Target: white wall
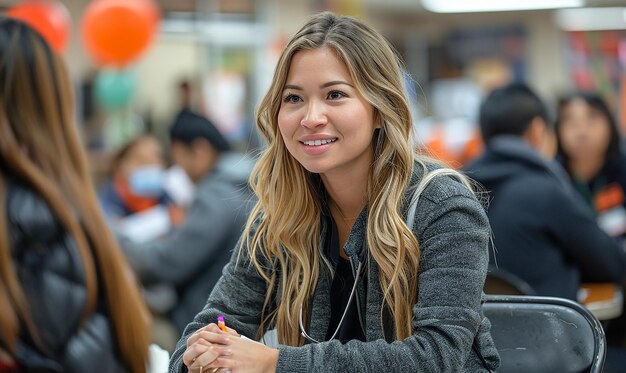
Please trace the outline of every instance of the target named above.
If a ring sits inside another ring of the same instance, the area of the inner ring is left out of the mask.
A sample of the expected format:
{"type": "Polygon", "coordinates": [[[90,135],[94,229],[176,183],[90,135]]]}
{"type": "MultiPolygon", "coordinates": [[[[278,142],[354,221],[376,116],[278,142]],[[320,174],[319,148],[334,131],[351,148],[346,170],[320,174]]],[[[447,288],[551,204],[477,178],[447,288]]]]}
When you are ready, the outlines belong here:
{"type": "Polygon", "coordinates": [[[557,29],[553,22],[550,14],[543,14],[542,16],[534,17],[528,17],[524,23],[527,27],[529,34],[527,55],[528,69],[528,74],[530,82],[537,91],[542,96],[547,100],[553,100],[565,91],[573,88],[566,59],[565,48],[567,42],[565,33],[557,29]]]}
{"type": "Polygon", "coordinates": [[[303,23],[313,12],[312,1],[275,0],[268,0],[268,6],[266,9],[267,18],[270,26],[278,33],[283,35],[289,38],[300,28],[303,23]]]}
{"type": "Polygon", "coordinates": [[[78,78],[82,77],[92,70],[92,62],[86,54],[83,47],[81,37],[81,20],[88,2],[84,0],[64,0],[63,3],[68,9],[71,19],[71,34],[69,40],[68,47],[64,54],[73,78],[78,78]]]}
{"type": "Polygon", "coordinates": [[[173,35],[166,35],[160,34],[152,46],[136,65],[138,89],[136,104],[141,111],[149,110],[153,120],[160,130],[169,125],[173,116],[180,108],[178,84],[181,79],[189,79],[196,80],[201,76],[200,55],[202,50],[196,40],[173,35]]]}

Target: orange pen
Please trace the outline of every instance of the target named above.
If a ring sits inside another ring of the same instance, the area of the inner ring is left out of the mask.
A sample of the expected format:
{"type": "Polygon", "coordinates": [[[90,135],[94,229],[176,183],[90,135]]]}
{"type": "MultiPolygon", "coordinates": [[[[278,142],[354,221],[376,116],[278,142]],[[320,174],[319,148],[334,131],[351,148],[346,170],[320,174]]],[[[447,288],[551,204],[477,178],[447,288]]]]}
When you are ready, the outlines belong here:
{"type": "Polygon", "coordinates": [[[217,319],[218,319],[218,326],[221,331],[226,332],[227,332],[224,317],[221,315],[219,315],[217,319]]]}

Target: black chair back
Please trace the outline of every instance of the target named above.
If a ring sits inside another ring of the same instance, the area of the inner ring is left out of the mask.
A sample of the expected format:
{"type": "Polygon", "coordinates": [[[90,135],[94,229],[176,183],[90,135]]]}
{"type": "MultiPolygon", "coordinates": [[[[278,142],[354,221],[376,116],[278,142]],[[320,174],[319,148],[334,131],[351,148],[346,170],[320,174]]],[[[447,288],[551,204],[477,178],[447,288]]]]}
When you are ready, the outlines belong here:
{"type": "Polygon", "coordinates": [[[606,349],[606,342],[604,333],[600,323],[595,316],[577,303],[562,298],[528,296],[484,295],[482,310],[492,323],[491,333],[501,358],[501,366],[497,371],[504,373],[583,372],[600,373],[604,364],[606,349]]]}
{"type": "Polygon", "coordinates": [[[502,269],[494,268],[490,266],[483,289],[484,293],[489,294],[512,295],[535,295],[536,293],[526,281],[511,273],[502,269]]]}

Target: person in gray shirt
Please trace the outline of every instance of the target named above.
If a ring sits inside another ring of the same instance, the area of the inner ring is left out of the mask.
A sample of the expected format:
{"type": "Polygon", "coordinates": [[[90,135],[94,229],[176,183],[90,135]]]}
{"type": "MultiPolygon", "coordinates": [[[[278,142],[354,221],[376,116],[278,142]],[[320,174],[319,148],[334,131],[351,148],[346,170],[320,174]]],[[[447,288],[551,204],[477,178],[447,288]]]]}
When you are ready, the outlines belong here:
{"type": "Polygon", "coordinates": [[[175,289],[178,300],[168,315],[181,334],[185,327],[202,308],[213,287],[221,275],[221,270],[228,261],[244,226],[253,202],[253,196],[247,182],[253,164],[252,160],[244,155],[231,151],[229,144],[212,123],[204,117],[185,109],[177,117],[170,131],[170,153],[173,163],[182,168],[195,185],[195,196],[186,210],[184,220],[163,237],[140,243],[121,238],[120,243],[130,263],[145,286],[169,286],[175,289]]]}
{"type": "Polygon", "coordinates": [[[312,17],[285,47],[269,90],[258,110],[257,125],[269,144],[254,168],[250,181],[258,200],[237,248],[202,311],[189,323],[170,360],[170,372],[356,372],[373,371],[396,372],[492,372],[499,366],[499,357],[490,334],[490,324],[481,311],[481,295],[487,269],[490,230],[486,214],[465,177],[416,155],[412,139],[412,122],[398,59],[381,34],[356,19],[322,13],[312,17]],[[253,341],[275,328],[279,344],[277,349],[253,341]],[[222,315],[228,328],[215,324],[222,315]]]}

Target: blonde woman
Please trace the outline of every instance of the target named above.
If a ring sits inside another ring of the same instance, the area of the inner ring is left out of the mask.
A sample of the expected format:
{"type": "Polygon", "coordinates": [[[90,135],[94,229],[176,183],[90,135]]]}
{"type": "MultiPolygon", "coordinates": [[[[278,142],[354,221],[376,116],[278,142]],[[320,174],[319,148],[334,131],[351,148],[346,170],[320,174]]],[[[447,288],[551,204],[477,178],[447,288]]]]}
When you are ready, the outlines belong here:
{"type": "Polygon", "coordinates": [[[74,120],[73,98],[70,80],[64,64],[39,34],[23,23],[0,16],[0,147],[0,372],[95,372],[100,373],[145,372],[150,340],[149,318],[138,288],[131,279],[130,270],[112,235],[100,210],[74,120]]]}
{"type": "Polygon", "coordinates": [[[187,327],[170,363],[170,371],[291,372],[409,372],[477,372],[494,370],[500,362],[490,334],[490,325],[481,312],[480,300],[487,267],[490,230],[484,210],[462,177],[445,176],[454,172],[440,169],[415,155],[411,137],[411,119],[397,57],[382,35],[355,19],[324,13],[312,17],[288,44],[279,61],[270,89],[258,109],[257,124],[268,144],[250,180],[258,199],[238,248],[203,309],[187,327]],[[276,328],[280,345],[277,350],[239,336],[260,339],[265,331],[276,328]],[[230,328],[224,333],[214,324],[222,314],[230,328]],[[420,195],[414,213],[407,212],[416,193],[420,195]]]}

